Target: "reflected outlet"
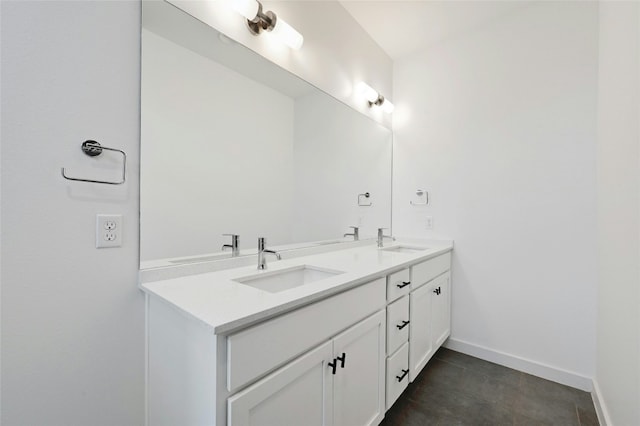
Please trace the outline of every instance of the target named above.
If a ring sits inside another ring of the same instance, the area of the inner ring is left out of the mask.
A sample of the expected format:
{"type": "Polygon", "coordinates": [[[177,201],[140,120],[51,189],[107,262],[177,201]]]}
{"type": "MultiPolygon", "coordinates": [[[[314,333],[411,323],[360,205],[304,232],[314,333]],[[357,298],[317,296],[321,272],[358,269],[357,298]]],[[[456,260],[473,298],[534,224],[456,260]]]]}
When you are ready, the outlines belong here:
{"type": "Polygon", "coordinates": [[[96,248],[103,248],[120,247],[122,244],[122,235],[123,231],[122,224],[122,215],[116,215],[98,214],[96,217],[96,248]]]}
{"type": "Polygon", "coordinates": [[[433,217],[431,216],[426,216],[425,221],[425,227],[428,231],[429,230],[433,229],[433,217]]]}

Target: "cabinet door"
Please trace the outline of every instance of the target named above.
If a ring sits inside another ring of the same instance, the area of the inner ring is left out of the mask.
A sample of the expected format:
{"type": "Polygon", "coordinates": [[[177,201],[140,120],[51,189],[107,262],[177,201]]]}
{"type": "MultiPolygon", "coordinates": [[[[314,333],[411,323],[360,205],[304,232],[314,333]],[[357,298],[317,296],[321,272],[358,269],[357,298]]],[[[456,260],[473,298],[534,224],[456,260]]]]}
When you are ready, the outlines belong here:
{"type": "Polygon", "coordinates": [[[431,313],[432,297],[434,288],[432,282],[419,288],[410,294],[410,319],[409,342],[409,379],[412,383],[434,353],[433,341],[431,333],[431,313]]]}
{"type": "Polygon", "coordinates": [[[451,299],[450,274],[447,273],[434,280],[434,285],[432,287],[433,294],[432,310],[432,334],[434,350],[438,349],[450,335],[450,304],[451,299]]]}
{"type": "Polygon", "coordinates": [[[334,425],[339,426],[357,426],[376,425],[382,421],[385,410],[385,355],[386,315],[385,311],[381,311],[362,321],[338,336],[334,340],[334,356],[338,365],[334,380],[334,425]],[[344,359],[344,368],[342,368],[342,359],[344,359]]]}
{"type": "Polygon", "coordinates": [[[331,370],[327,364],[332,361],[332,342],[330,341],[302,356],[251,386],[228,399],[227,422],[229,426],[274,426],[293,425],[326,426],[332,425],[332,401],[331,370]]]}

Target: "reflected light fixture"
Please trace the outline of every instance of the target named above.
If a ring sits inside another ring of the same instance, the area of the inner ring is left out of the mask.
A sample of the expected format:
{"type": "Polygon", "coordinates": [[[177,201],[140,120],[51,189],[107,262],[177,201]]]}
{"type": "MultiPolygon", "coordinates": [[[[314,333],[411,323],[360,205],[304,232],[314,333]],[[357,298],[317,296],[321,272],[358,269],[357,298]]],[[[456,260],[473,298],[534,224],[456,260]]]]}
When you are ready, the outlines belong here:
{"type": "Polygon", "coordinates": [[[394,109],[394,106],[391,102],[378,92],[367,84],[363,82],[359,82],[357,89],[358,91],[368,102],[370,107],[376,106],[380,106],[382,110],[386,113],[392,113],[394,109]]]}
{"type": "Polygon", "coordinates": [[[274,12],[270,11],[263,12],[262,5],[258,0],[232,0],[231,3],[233,9],[247,19],[247,24],[250,31],[253,35],[257,35],[264,31],[270,32],[284,43],[293,49],[300,49],[303,43],[303,36],[285,21],[277,16],[274,12]]]}

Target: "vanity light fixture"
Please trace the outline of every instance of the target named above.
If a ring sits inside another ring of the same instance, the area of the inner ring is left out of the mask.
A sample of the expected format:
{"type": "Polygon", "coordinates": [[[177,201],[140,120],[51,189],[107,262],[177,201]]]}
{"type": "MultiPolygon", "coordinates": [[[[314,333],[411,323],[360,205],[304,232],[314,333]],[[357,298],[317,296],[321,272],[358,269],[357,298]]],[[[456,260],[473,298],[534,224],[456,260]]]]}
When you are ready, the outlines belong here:
{"type": "Polygon", "coordinates": [[[388,113],[392,113],[394,109],[394,105],[387,99],[367,84],[363,82],[360,82],[357,89],[360,93],[368,102],[370,107],[376,106],[380,106],[384,112],[388,113]]]}
{"type": "Polygon", "coordinates": [[[303,36],[286,22],[271,11],[263,12],[262,4],[256,0],[232,0],[231,5],[237,12],[247,19],[247,24],[250,31],[253,35],[257,35],[264,31],[270,32],[284,43],[293,49],[299,50],[303,43],[303,36]]]}

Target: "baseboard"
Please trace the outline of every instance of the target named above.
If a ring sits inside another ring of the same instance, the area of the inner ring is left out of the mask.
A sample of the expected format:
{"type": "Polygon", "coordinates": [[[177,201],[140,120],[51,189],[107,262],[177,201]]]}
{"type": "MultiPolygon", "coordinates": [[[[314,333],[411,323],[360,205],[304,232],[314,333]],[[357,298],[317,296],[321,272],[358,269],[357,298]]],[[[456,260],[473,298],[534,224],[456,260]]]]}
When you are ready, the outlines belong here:
{"type": "Polygon", "coordinates": [[[612,425],[608,411],[603,399],[601,395],[602,395],[597,381],[594,378],[593,383],[593,388],[592,397],[594,405],[600,426],[605,426],[612,425]]]}
{"type": "Polygon", "coordinates": [[[574,372],[561,369],[530,360],[510,354],[498,351],[454,338],[449,338],[444,345],[447,348],[494,363],[565,385],[589,392],[593,391],[593,382],[592,378],[586,377],[574,372]]]}

